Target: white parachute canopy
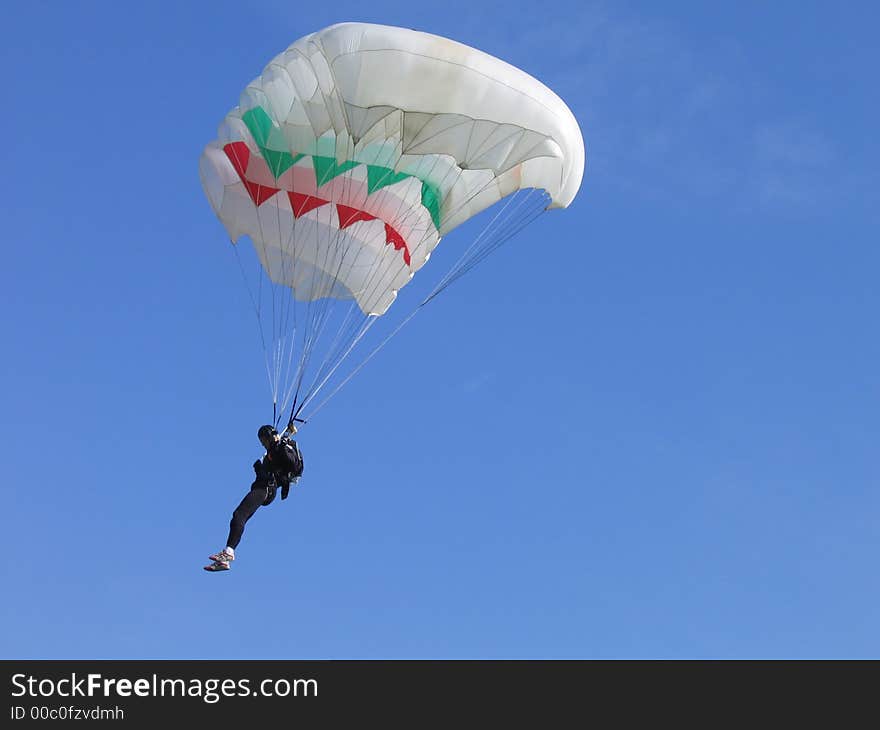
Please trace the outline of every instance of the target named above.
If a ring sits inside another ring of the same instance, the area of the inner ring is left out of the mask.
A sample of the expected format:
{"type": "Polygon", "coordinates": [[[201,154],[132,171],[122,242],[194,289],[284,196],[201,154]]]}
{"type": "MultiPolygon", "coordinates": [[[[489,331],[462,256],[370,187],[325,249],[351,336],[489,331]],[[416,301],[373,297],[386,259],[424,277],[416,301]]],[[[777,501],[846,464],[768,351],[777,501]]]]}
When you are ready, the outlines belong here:
{"type": "MultiPolygon", "coordinates": [[[[289,323],[273,322],[273,345],[266,358],[275,401],[282,390],[302,407],[321,388],[377,316],[385,314],[399,292],[424,265],[443,236],[484,209],[521,190],[544,190],[541,209],[567,207],[580,187],[585,160],[582,135],[573,114],[556,94],[525,72],[483,52],[448,39],[415,30],[363,23],[342,23],[301,38],[269,62],[260,76],[249,84],[200,158],[201,185],[233,243],[246,235],[253,244],[262,271],[278,290],[273,315],[302,303],[325,302],[318,315],[301,325],[302,346],[295,348],[289,323]],[[311,387],[303,391],[303,380],[317,337],[315,326],[325,327],[330,300],[350,300],[363,318],[359,327],[350,327],[354,313],[348,314],[311,387]]],[[[464,272],[510,233],[486,241],[458,264],[464,272]]]]}

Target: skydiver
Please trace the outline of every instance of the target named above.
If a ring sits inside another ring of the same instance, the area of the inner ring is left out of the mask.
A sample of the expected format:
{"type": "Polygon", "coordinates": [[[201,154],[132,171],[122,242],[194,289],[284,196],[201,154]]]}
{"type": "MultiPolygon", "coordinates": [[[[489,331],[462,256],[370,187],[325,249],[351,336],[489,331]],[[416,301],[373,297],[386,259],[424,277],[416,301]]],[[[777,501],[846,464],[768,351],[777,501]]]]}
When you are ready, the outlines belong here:
{"type": "Polygon", "coordinates": [[[225,549],[209,556],[212,564],[204,566],[204,570],[213,572],[229,570],[230,564],[235,558],[235,551],[241,539],[246,523],[260,506],[268,506],[275,499],[277,487],[281,487],[281,499],[286,500],[291,483],[296,483],[303,470],[302,458],[295,441],[287,437],[288,431],[291,435],[296,433],[296,428],[291,422],[284,435],[280,435],[272,425],[262,425],[258,431],[258,439],[266,450],[265,455],[253,463],[256,477],[248,492],[233,513],[225,549]]]}

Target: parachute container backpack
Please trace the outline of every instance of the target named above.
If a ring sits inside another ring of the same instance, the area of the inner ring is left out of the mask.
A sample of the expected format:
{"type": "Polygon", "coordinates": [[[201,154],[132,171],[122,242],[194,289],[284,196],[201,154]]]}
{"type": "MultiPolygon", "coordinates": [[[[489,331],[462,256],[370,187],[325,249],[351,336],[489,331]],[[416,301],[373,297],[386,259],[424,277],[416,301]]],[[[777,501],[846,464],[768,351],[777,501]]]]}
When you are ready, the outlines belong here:
{"type": "Polygon", "coordinates": [[[520,69],[483,52],[451,40],[415,30],[363,23],[340,23],[304,37],[271,60],[243,92],[200,157],[200,177],[205,194],[231,240],[257,315],[276,423],[309,419],[423,306],[545,210],[568,207],[581,185],[585,159],[582,135],[573,114],[554,92],[520,69]],[[443,237],[464,222],[494,205],[480,234],[456,243],[456,263],[438,277],[429,294],[406,308],[398,326],[381,337],[367,338],[368,331],[388,312],[401,290],[424,268],[443,237]]]}

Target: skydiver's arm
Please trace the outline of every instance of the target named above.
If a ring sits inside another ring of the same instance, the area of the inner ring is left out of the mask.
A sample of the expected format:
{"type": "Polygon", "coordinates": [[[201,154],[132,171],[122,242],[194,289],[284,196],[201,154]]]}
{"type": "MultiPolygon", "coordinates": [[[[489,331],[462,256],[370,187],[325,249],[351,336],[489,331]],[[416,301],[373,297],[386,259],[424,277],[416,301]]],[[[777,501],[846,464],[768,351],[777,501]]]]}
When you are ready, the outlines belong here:
{"type": "Polygon", "coordinates": [[[266,456],[262,460],[260,459],[256,460],[253,465],[253,468],[257,477],[260,478],[264,477],[268,471],[266,461],[266,456]]]}

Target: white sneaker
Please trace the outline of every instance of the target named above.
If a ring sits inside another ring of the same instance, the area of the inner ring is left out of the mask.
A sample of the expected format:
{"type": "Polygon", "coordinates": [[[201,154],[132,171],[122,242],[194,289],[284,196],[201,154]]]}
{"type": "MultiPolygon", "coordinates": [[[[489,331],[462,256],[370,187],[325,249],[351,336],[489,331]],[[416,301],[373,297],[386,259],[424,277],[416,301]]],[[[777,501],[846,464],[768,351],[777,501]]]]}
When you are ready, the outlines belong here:
{"type": "Polygon", "coordinates": [[[224,571],[229,570],[230,566],[228,562],[224,561],[215,561],[210,565],[204,566],[204,570],[211,572],[224,571]]]}
{"type": "Polygon", "coordinates": [[[210,555],[208,559],[217,562],[223,562],[228,563],[234,560],[234,555],[227,552],[225,548],[217,553],[210,555]]]}

